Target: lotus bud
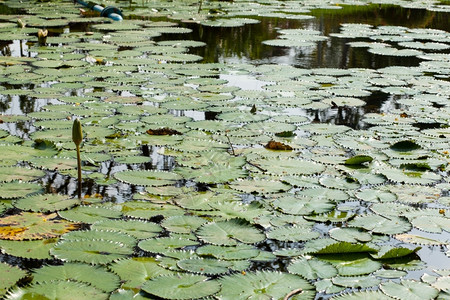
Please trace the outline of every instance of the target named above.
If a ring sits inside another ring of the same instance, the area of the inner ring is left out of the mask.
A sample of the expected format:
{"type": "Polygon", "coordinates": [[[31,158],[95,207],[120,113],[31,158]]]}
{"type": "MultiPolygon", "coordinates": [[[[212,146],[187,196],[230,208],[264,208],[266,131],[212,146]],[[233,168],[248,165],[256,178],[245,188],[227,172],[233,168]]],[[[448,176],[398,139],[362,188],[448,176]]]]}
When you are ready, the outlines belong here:
{"type": "Polygon", "coordinates": [[[25,28],[26,26],[26,24],[23,20],[19,19],[18,18],[17,23],[18,27],[21,28],[25,28]]]}
{"type": "Polygon", "coordinates": [[[78,197],[81,201],[82,180],[81,164],[80,149],[80,145],[82,141],[83,137],[81,123],[77,117],[74,121],[72,129],[72,139],[76,146],[77,161],[78,177],[78,197]]]}
{"type": "Polygon", "coordinates": [[[39,29],[38,34],[38,43],[41,45],[45,45],[46,43],[48,32],[48,30],[45,30],[39,29]]]}
{"type": "Polygon", "coordinates": [[[77,117],[74,121],[72,129],[72,138],[74,143],[78,146],[81,144],[83,138],[82,129],[81,123],[77,117]]]}

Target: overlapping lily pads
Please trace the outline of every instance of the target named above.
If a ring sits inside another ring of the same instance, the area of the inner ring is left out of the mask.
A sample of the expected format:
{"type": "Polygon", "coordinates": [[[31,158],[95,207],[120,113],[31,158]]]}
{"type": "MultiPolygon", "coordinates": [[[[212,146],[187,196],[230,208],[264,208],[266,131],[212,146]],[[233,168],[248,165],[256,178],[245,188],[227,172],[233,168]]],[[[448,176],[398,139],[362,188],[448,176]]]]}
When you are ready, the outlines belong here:
{"type": "MultiPolygon", "coordinates": [[[[273,18],[307,21],[313,8],[347,10],[328,1],[308,4],[292,2],[228,3],[204,2],[199,6],[176,2],[148,4],[111,2],[132,17],[119,23],[79,15],[75,5],[51,1],[34,9],[34,2],[5,0],[3,5],[19,9],[28,15],[1,15],[0,40],[20,39],[21,51],[29,55],[8,54],[6,47],[0,62],[4,85],[0,89],[5,106],[19,102],[22,115],[2,115],[0,134],[0,207],[3,236],[0,245],[3,254],[12,259],[52,260],[55,265],[32,269],[35,276],[31,284],[11,291],[9,298],[41,297],[60,299],[69,293],[85,299],[158,297],[170,299],[216,298],[314,298],[316,291],[335,295],[333,299],[383,299],[398,298],[425,299],[448,294],[446,273],[437,279],[385,281],[424,267],[416,252],[423,246],[448,256],[448,179],[448,83],[448,31],[362,24],[342,24],[341,31],[327,35],[328,27],[320,31],[307,27],[278,29],[279,38],[261,36],[266,49],[285,52],[299,60],[318,47],[358,37],[358,41],[344,45],[350,51],[366,51],[376,60],[390,60],[383,69],[321,67],[312,69],[264,63],[194,63],[208,58],[212,46],[195,40],[170,40],[172,34],[197,36],[197,25],[181,25],[197,21],[206,32],[209,27],[228,27],[233,34],[273,18]],[[83,119],[85,138],[83,146],[83,199],[75,199],[74,176],[76,165],[70,133],[71,121],[74,115],[83,119]],[[52,29],[46,46],[36,44],[36,28],[68,26],[62,31],[52,29]],[[398,56],[420,62],[417,67],[391,66],[398,56]],[[270,140],[290,148],[290,152],[264,148],[270,140]],[[71,24],[86,24],[92,32],[72,32],[71,24]],[[371,103],[384,102],[376,113],[368,113],[371,103]],[[252,91],[239,80],[244,78],[259,87],[252,91]],[[180,22],[153,21],[152,17],[173,19],[180,22]],[[283,264],[286,268],[276,273],[271,267],[283,264]],[[61,234],[83,226],[91,228],[65,234],[61,234]],[[356,288],[374,288],[378,291],[352,291],[356,288]],[[346,126],[355,115],[357,126],[346,126]],[[178,133],[171,135],[155,135],[165,131],[178,133]],[[291,49],[272,49],[276,45],[291,49]]],[[[405,7],[449,12],[444,4],[412,1],[398,3],[405,7]]],[[[16,270],[0,294],[29,272],[7,266],[5,271],[16,270]]],[[[270,62],[282,61],[272,56],[270,62]]]]}

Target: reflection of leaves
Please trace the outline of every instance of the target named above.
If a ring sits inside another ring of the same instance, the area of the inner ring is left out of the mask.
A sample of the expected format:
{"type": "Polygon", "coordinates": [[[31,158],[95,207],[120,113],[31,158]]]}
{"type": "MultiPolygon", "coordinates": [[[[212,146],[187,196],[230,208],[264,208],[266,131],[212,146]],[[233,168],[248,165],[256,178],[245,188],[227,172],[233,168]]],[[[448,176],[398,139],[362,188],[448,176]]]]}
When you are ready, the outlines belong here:
{"type": "Polygon", "coordinates": [[[49,215],[38,213],[23,212],[22,214],[9,216],[0,219],[0,237],[3,239],[15,240],[34,239],[40,239],[56,237],[61,235],[67,232],[78,228],[77,224],[72,223],[64,220],[55,220],[58,214],[49,214],[49,215]]]}

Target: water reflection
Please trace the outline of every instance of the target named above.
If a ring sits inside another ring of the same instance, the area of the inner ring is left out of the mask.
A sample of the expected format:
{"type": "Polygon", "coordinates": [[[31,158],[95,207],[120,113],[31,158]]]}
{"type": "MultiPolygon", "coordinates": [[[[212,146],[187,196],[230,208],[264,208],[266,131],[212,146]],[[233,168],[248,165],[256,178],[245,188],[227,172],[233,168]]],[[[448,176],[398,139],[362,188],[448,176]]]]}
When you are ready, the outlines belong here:
{"type": "Polygon", "coordinates": [[[376,69],[394,65],[402,65],[415,66],[420,61],[416,58],[405,58],[380,56],[369,53],[364,49],[352,49],[346,44],[352,40],[332,37],[329,41],[319,42],[315,48],[289,48],[273,47],[262,44],[262,41],[276,38],[278,29],[296,28],[317,30],[326,36],[340,31],[340,25],[344,23],[362,23],[377,26],[392,25],[413,28],[432,28],[446,30],[450,27],[450,22],[447,14],[417,9],[407,9],[392,5],[373,5],[360,6],[347,6],[339,10],[315,10],[311,13],[316,18],[308,20],[294,20],[271,18],[257,18],[261,23],[232,28],[221,28],[190,24],[183,25],[194,30],[191,34],[177,36],[176,39],[191,39],[203,41],[208,45],[194,50],[192,52],[204,57],[204,62],[239,62],[246,63],[251,62],[259,64],[266,63],[283,63],[305,68],[372,68],[376,69]]]}

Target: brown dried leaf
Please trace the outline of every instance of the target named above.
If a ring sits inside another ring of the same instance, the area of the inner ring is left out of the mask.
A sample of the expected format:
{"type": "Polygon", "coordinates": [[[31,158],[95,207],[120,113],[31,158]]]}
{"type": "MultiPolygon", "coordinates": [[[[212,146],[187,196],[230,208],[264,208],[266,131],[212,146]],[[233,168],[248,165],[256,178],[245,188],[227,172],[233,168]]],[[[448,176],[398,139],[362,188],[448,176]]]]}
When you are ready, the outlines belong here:
{"type": "Polygon", "coordinates": [[[145,132],[150,135],[181,135],[182,133],[176,130],[165,127],[165,128],[154,129],[150,129],[145,132]]]}
{"type": "Polygon", "coordinates": [[[277,142],[272,140],[268,142],[268,143],[265,147],[266,149],[275,150],[293,150],[293,148],[291,146],[284,144],[280,142],[277,142]]]}
{"type": "Polygon", "coordinates": [[[57,237],[69,231],[74,230],[79,228],[79,224],[74,223],[64,220],[57,219],[58,215],[56,213],[50,214],[24,212],[17,215],[12,215],[0,218],[0,239],[15,240],[31,240],[51,238],[57,237]]]}

